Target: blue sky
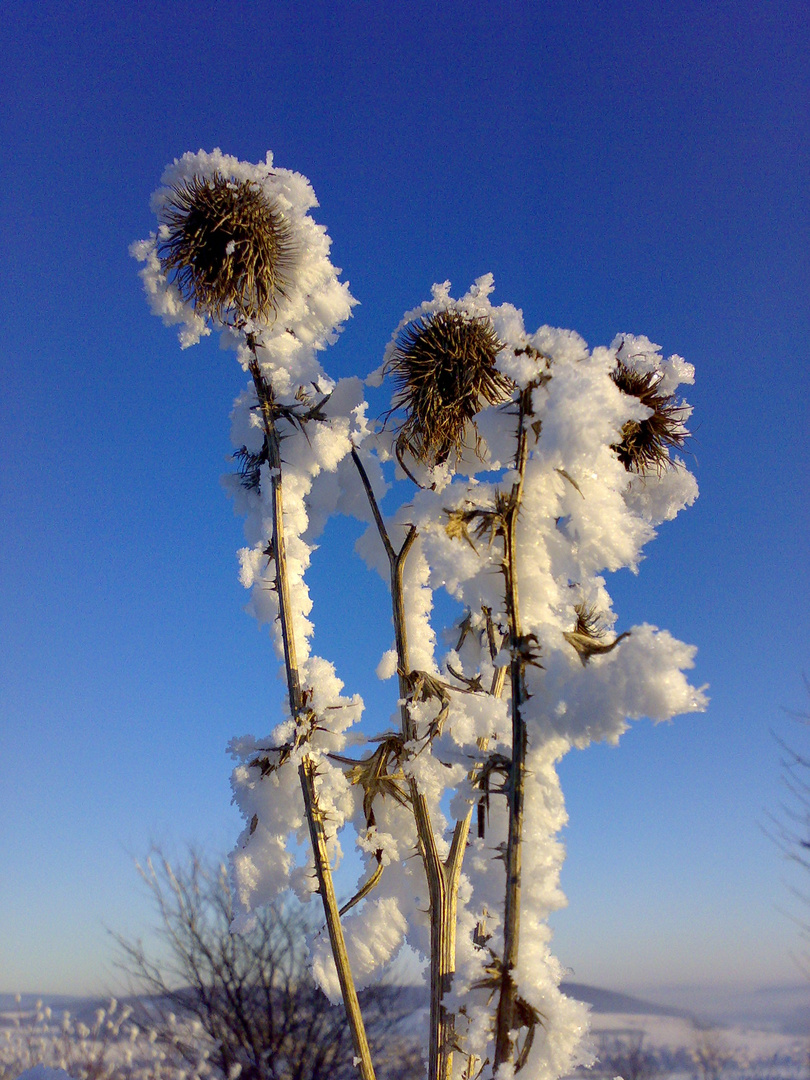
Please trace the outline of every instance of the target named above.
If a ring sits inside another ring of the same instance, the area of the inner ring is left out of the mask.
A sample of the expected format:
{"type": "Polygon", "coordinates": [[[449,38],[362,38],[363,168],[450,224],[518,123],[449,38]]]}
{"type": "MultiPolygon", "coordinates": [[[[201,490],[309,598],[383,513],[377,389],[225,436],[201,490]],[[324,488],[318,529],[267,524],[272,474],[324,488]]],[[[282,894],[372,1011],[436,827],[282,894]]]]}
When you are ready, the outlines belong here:
{"type": "MultiPolygon", "coordinates": [[[[779,804],[779,752],[769,729],[794,735],[783,709],[807,707],[801,674],[810,668],[807,625],[808,295],[808,13],[803,3],[501,3],[324,3],[24,4],[7,0],[0,17],[2,241],[2,506],[0,766],[0,990],[86,992],[112,981],[106,928],[142,934],[150,916],[131,863],[155,841],[177,851],[189,840],[224,852],[240,827],[229,801],[227,742],[233,734],[270,729],[282,696],[267,635],[245,614],[235,555],[242,531],[219,484],[229,451],[228,414],[243,373],[211,340],[186,352],[147,309],[127,246],[153,228],[147,202],[166,163],[187,150],[215,147],[255,162],[272,148],[276,162],[310,177],[340,266],[361,306],[325,362],[335,376],[371,371],[400,317],[446,278],[461,292],[485,271],[495,273],[495,302],[515,302],[531,327],[546,323],[577,329],[591,345],[607,344],[617,332],[642,333],[695,364],[693,463],[702,497],[652,544],[638,578],[619,574],[610,584],[622,624],[650,621],[699,646],[695,681],[710,683],[711,710],[657,728],[640,721],[615,749],[598,746],[570,755],[560,766],[570,815],[563,883],[571,906],[555,918],[556,952],[577,980],[630,990],[677,984],[750,986],[799,981],[789,883],[797,883],[762,829],[779,804]]],[[[351,545],[338,528],[314,568],[315,614],[327,609],[335,572],[325,550],[351,545]]],[[[345,636],[322,623],[323,654],[345,655],[345,636]]],[[[360,646],[342,669],[362,680],[365,656],[360,646]]]]}

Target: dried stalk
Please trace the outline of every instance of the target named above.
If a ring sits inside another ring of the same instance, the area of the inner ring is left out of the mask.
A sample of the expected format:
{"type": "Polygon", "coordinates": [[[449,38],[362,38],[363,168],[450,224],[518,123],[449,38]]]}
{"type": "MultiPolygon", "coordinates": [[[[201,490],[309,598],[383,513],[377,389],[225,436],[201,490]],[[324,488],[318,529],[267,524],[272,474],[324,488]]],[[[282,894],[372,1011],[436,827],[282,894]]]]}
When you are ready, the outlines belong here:
{"type": "MultiPolygon", "coordinates": [[[[429,894],[431,946],[430,969],[430,1022],[428,1080],[452,1080],[455,1017],[443,1007],[443,997],[450,988],[455,970],[457,907],[459,880],[472,814],[472,806],[464,818],[457,821],[447,859],[443,860],[439,852],[428,806],[415,781],[410,780],[410,792],[420,851],[425,871],[429,894]]],[[[399,552],[393,546],[366,471],[357,452],[353,449],[352,456],[364,487],[381,540],[389,560],[391,595],[398,667],[402,733],[405,744],[417,738],[416,726],[408,710],[408,701],[413,693],[408,680],[410,668],[403,590],[403,576],[405,561],[417,536],[416,527],[411,525],[399,552]]]]}
{"type": "MultiPolygon", "coordinates": [[[[364,1080],[376,1080],[360,1006],[348,958],[328,856],[324,814],[319,806],[315,780],[316,770],[312,758],[306,754],[298,768],[311,840],[319,891],[322,901],[332,950],[360,1073],[364,1080]]],[[[272,389],[261,372],[256,353],[256,342],[249,334],[247,339],[252,355],[249,367],[258,398],[265,440],[265,457],[271,472],[273,533],[272,542],[275,557],[277,594],[291,715],[295,720],[305,712],[296,652],[287,567],[284,526],[280,439],[276,424],[277,411],[272,389]]]]}
{"type": "Polygon", "coordinates": [[[496,1020],[494,1073],[502,1063],[511,1063],[514,1055],[513,1033],[517,993],[514,971],[517,965],[519,945],[523,823],[527,740],[526,727],[521,711],[525,696],[525,669],[528,658],[528,643],[522,634],[519,605],[516,553],[517,522],[522,500],[528,448],[526,418],[531,412],[532,384],[522,391],[519,400],[517,447],[515,463],[518,479],[513,485],[504,517],[504,553],[502,567],[505,580],[505,599],[509,626],[511,657],[510,670],[511,679],[512,757],[507,788],[509,819],[506,859],[506,888],[504,918],[504,949],[501,973],[501,985],[496,1020]]]}

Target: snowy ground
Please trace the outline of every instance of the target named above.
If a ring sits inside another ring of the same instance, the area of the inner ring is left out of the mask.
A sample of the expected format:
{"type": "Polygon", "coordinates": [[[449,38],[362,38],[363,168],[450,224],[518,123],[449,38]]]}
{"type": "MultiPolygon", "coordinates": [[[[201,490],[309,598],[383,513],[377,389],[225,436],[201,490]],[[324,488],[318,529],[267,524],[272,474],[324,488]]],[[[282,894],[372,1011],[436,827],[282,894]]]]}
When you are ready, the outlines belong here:
{"type": "MultiPolygon", "coordinates": [[[[94,999],[47,998],[37,999],[30,995],[16,999],[0,994],[0,1080],[15,1080],[42,1065],[49,1070],[63,1070],[73,1080],[203,1080],[217,1075],[207,1065],[208,1047],[203,1031],[194,1032],[195,1058],[193,1063],[184,1062],[171,1047],[161,1046],[148,1026],[134,1022],[132,1004],[121,1005],[112,998],[104,1002],[94,999]]],[[[43,1073],[41,1068],[28,1080],[61,1080],[62,1073],[43,1073]]],[[[178,1030],[190,1031],[190,1025],[178,1026],[178,1030]]]]}
{"type": "Polygon", "coordinates": [[[673,1077],[709,1077],[715,1075],[742,1080],[800,1080],[808,1075],[810,1040],[806,1037],[738,1025],[701,1028],[688,1018],[615,1013],[593,1016],[593,1030],[601,1061],[591,1072],[596,1076],[613,1076],[621,1069],[626,1078],[632,1070],[628,1066],[632,1050],[637,1047],[643,1057],[649,1055],[646,1075],[669,1075],[673,1077]],[[605,1070],[608,1059],[612,1067],[605,1070]]]}
{"type": "MultiPolygon", "coordinates": [[[[651,992],[652,1001],[606,990],[569,982],[562,989],[591,1005],[591,1030],[598,1061],[591,1070],[580,1070],[575,1080],[611,1080],[618,1075],[627,1080],[694,1080],[806,1080],[810,1075],[810,988],[802,986],[752,992],[669,990],[651,992]]],[[[427,1026],[427,1008],[416,999],[413,1016],[406,1022],[410,1031],[423,1032],[427,1026]]]]}
{"type": "MultiPolygon", "coordinates": [[[[580,1077],[637,1080],[668,1076],[675,1080],[807,1080],[810,1070],[810,993],[802,987],[755,995],[692,997],[683,992],[657,993],[658,1003],[573,984],[566,989],[592,1004],[592,1031],[600,1062],[580,1077]]],[[[178,1080],[215,1076],[205,1062],[205,1041],[201,1034],[199,1066],[184,1069],[156,1044],[146,1026],[134,1026],[127,1007],[95,999],[14,997],[0,994],[0,1080],[16,1080],[24,1071],[41,1062],[53,1068],[66,1068],[73,1078],[90,1075],[86,1066],[95,1062],[93,1076],[139,1080],[178,1080]]],[[[423,1012],[422,990],[412,990],[414,1013],[423,1012]]],[[[412,1031],[420,1027],[413,1016],[407,1026],[412,1031]]]]}

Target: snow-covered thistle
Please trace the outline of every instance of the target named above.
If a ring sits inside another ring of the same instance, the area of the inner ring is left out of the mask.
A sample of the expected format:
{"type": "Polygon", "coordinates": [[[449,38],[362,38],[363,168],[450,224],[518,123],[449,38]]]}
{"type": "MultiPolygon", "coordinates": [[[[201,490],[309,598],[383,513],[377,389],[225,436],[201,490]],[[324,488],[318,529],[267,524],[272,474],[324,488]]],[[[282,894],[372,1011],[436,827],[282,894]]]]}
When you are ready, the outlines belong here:
{"type": "Polygon", "coordinates": [[[626,469],[642,473],[655,469],[659,471],[671,467],[670,449],[680,449],[689,435],[684,426],[684,420],[689,410],[680,405],[674,393],[662,389],[663,372],[656,366],[644,366],[644,356],[635,358],[642,364],[628,362],[622,355],[624,345],[623,341],[617,350],[617,363],[612,372],[613,381],[622,392],[638,399],[648,410],[648,415],[642,419],[630,419],[621,427],[622,440],[613,447],[626,469]]]}
{"type": "Polygon", "coordinates": [[[153,307],[169,323],[179,323],[184,347],[218,325],[251,379],[231,417],[239,471],[231,490],[246,519],[247,546],[240,552],[241,574],[257,619],[272,626],[288,686],[288,715],[269,737],[235,739],[234,797],[247,823],[231,859],[240,923],[287,886],[306,897],[315,879],[330,933],[311,942],[313,971],[327,994],[346,1002],[360,1075],[374,1077],[356,990],[381,974],[405,943],[425,957],[430,970],[429,1080],[559,1077],[587,1058],[585,1008],[560,993],[561,967],[549,951],[548,914],[565,902],[558,885],[564,808],[555,766],[562,755],[595,739],[617,740],[631,718],[663,719],[705,707],[705,697],[685,679],[695,651],[648,624],[617,632],[603,572],[636,567],[657,526],[696,499],[695,479],[671,453],[683,444],[689,409],[674,396],[679,383],[692,382],[692,367],[641,337],[624,335],[593,351],[574,333],[544,326],[529,334],[518,308],[491,304],[492,277],[482,277],[458,300],[446,284],[434,286],[432,298],[404,316],[368,384],[392,386],[386,422],[369,425],[359,378],[333,383],[320,368],[319,354],[351,312],[352,299],[328,259],[329,239],[307,212],[316,202],[306,179],[285,170],[250,165],[216,152],[185,155],[168,168],[154,202],[160,228],[133,248],[153,307]],[[378,675],[399,679],[396,726],[369,735],[356,729],[364,706],[359,696],[347,697],[331,663],[313,654],[306,571],[323,521],[333,512],[352,513],[369,526],[357,550],[389,582],[395,643],[378,665],[378,675]],[[339,910],[330,869],[347,837],[355,840],[366,866],[353,898],[339,910]],[[432,599],[441,588],[462,606],[447,652],[438,654],[432,599]],[[384,515],[380,499],[391,484],[404,490],[396,513],[384,515]],[[293,841],[309,834],[313,861],[297,866],[293,841]]]}
{"type": "Polygon", "coordinates": [[[433,465],[445,462],[451,453],[460,451],[465,445],[464,439],[483,403],[493,404],[506,400],[511,387],[510,381],[496,368],[496,358],[501,346],[488,319],[470,317],[453,310],[440,310],[409,324],[399,332],[396,348],[387,363],[387,372],[396,387],[392,412],[400,415],[395,445],[400,463],[407,450],[416,461],[433,465]]]}
{"type": "Polygon", "coordinates": [[[291,230],[284,216],[256,182],[248,180],[236,182],[216,173],[210,177],[194,176],[174,188],[162,211],[163,231],[158,250],[163,270],[174,282],[184,299],[204,314],[221,323],[266,318],[285,293],[290,261],[291,230]]]}

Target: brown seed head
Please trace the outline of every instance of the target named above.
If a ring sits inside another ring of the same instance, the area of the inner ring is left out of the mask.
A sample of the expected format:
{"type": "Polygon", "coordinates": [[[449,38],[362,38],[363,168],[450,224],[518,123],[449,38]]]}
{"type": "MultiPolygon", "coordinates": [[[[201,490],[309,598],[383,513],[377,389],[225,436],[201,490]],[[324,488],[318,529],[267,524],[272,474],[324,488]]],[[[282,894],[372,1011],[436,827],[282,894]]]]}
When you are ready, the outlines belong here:
{"type": "Polygon", "coordinates": [[[503,348],[488,318],[468,316],[456,311],[446,310],[413,321],[401,332],[387,369],[397,386],[391,413],[403,409],[406,417],[400,425],[396,445],[400,458],[407,449],[419,463],[431,465],[440,464],[452,453],[459,453],[464,445],[465,429],[484,403],[493,404],[506,400],[511,392],[512,382],[495,368],[496,355],[503,348]]]}
{"type": "Polygon", "coordinates": [[[158,252],[165,273],[171,278],[183,297],[205,316],[223,324],[242,325],[249,320],[262,319],[275,312],[279,299],[286,295],[293,248],[290,226],[279,210],[255,182],[230,180],[218,173],[210,178],[194,177],[172,189],[172,194],[161,215],[169,234],[159,242],[158,252]]]}
{"type": "Polygon", "coordinates": [[[681,448],[689,434],[683,425],[688,410],[678,404],[674,395],[662,393],[658,389],[662,376],[658,371],[640,371],[619,360],[611,375],[616,386],[624,393],[634,397],[653,411],[645,420],[629,420],[622,426],[622,441],[612,447],[627,470],[645,474],[654,469],[660,474],[672,464],[669,454],[670,448],[681,448]]]}

